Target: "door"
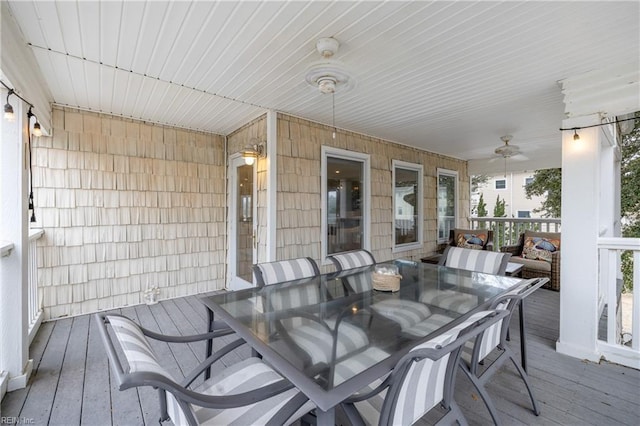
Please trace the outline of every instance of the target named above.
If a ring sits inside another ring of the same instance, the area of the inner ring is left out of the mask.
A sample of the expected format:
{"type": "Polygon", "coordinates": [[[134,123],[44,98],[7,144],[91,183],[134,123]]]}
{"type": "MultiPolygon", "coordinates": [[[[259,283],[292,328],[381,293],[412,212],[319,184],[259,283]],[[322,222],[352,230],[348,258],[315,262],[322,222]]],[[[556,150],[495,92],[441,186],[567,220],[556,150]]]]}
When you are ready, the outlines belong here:
{"type": "Polygon", "coordinates": [[[228,250],[227,288],[231,290],[237,290],[254,286],[253,280],[252,267],[256,260],[256,215],[257,209],[255,204],[256,196],[256,175],[255,164],[247,165],[242,157],[238,156],[231,159],[229,169],[229,193],[228,250]]]}

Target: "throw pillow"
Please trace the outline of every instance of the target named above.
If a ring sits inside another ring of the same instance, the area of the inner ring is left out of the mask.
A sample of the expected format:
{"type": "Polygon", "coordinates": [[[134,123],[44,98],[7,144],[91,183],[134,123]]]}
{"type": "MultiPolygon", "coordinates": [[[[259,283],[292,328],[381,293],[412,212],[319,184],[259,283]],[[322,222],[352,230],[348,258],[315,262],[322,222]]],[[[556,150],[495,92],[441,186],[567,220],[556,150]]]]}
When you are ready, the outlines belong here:
{"type": "Polygon", "coordinates": [[[556,252],[560,247],[560,239],[550,239],[538,237],[527,237],[525,240],[522,254],[525,259],[542,260],[549,262],[551,262],[552,253],[556,252]]]}
{"type": "Polygon", "coordinates": [[[458,247],[473,249],[482,250],[487,240],[487,234],[469,234],[459,233],[456,243],[458,247]]]}

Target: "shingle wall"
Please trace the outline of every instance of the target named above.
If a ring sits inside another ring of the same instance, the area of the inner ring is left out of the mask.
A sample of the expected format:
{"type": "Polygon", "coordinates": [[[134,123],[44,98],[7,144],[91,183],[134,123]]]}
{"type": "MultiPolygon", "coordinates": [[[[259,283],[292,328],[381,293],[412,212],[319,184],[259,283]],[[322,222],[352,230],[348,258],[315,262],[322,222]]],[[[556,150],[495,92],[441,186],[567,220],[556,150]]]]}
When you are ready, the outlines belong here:
{"type": "Polygon", "coordinates": [[[309,256],[320,262],[321,250],[321,149],[323,145],[371,155],[371,249],[377,260],[387,260],[400,257],[417,259],[436,250],[437,230],[436,197],[437,189],[437,168],[459,171],[459,197],[458,212],[460,224],[465,224],[469,209],[469,180],[466,162],[355,133],[338,130],[336,139],[332,139],[333,128],[278,113],[278,151],[277,234],[277,259],[284,259],[303,256],[309,256]],[[392,164],[393,159],[424,165],[424,198],[425,220],[423,229],[425,242],[421,249],[392,254],[393,233],[392,164]]]}
{"type": "Polygon", "coordinates": [[[183,130],[100,114],[53,107],[53,137],[35,138],[33,152],[33,179],[36,216],[45,233],[38,243],[38,282],[46,319],[144,302],[144,289],[159,286],[161,299],[218,289],[224,287],[224,243],[225,225],[224,140],[221,136],[183,130]]]}

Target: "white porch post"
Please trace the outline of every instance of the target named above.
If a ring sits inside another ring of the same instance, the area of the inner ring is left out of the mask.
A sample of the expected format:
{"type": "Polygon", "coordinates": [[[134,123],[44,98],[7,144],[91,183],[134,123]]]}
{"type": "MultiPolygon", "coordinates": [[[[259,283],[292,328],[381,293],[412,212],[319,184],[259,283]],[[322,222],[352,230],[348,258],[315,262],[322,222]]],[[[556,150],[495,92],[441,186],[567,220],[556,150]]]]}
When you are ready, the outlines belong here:
{"type": "MultiPolygon", "coordinates": [[[[27,193],[28,178],[27,171],[27,151],[26,114],[22,102],[13,95],[10,100],[15,112],[15,122],[10,122],[1,117],[0,169],[1,173],[0,190],[0,240],[7,241],[15,245],[9,255],[0,257],[0,372],[4,370],[8,374],[7,391],[25,387],[32,368],[31,362],[28,358],[28,327],[27,280],[28,238],[27,208],[28,210],[27,193]]],[[[2,99],[6,99],[6,91],[2,91],[2,99]]]]}
{"type": "MultiPolygon", "coordinates": [[[[600,359],[596,346],[598,320],[597,316],[598,292],[598,257],[597,244],[600,225],[599,219],[600,189],[600,131],[597,127],[579,130],[580,141],[574,141],[572,132],[564,131],[562,138],[562,257],[560,301],[560,333],[556,348],[558,352],[580,358],[596,361],[600,359]]],[[[563,128],[581,127],[600,123],[600,115],[591,115],[563,121],[563,128]]]]}
{"type": "Polygon", "coordinates": [[[267,110],[267,197],[266,214],[267,218],[266,225],[266,256],[264,260],[260,258],[260,261],[273,261],[277,260],[276,246],[277,228],[277,166],[278,124],[277,112],[273,110],[267,110]]]}
{"type": "MultiPolygon", "coordinates": [[[[599,258],[599,242],[601,238],[619,236],[620,230],[620,167],[617,143],[612,125],[579,129],[580,141],[574,141],[572,131],[563,131],[562,152],[562,255],[560,301],[560,334],[556,347],[558,352],[593,361],[599,361],[603,353],[598,344],[598,331],[599,317],[604,303],[615,303],[616,294],[606,295],[606,286],[600,286],[600,268],[608,265],[599,258]]],[[[562,127],[567,129],[603,124],[605,116],[610,119],[640,110],[640,76],[637,57],[630,64],[616,65],[604,70],[596,70],[561,81],[567,119],[562,122],[562,127]]]]}

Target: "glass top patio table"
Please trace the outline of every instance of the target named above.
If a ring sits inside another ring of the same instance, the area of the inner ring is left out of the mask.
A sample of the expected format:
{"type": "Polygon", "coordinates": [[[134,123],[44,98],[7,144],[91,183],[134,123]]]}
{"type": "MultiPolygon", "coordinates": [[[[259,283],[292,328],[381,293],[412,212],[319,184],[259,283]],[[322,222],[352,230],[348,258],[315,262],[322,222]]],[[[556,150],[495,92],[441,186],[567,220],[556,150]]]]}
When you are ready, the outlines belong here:
{"type": "Polygon", "coordinates": [[[352,394],[390,372],[398,360],[412,347],[455,326],[473,313],[488,307],[492,301],[518,284],[521,279],[456,269],[419,262],[398,260],[387,263],[397,265],[401,277],[400,290],[392,293],[374,290],[372,286],[373,266],[300,280],[201,297],[202,301],[210,311],[225,322],[269,363],[296,386],[317,405],[320,411],[318,421],[332,423],[332,417],[320,416],[328,413],[333,417],[333,408],[352,394]],[[451,298],[461,298],[465,303],[452,305],[451,298]]]}

